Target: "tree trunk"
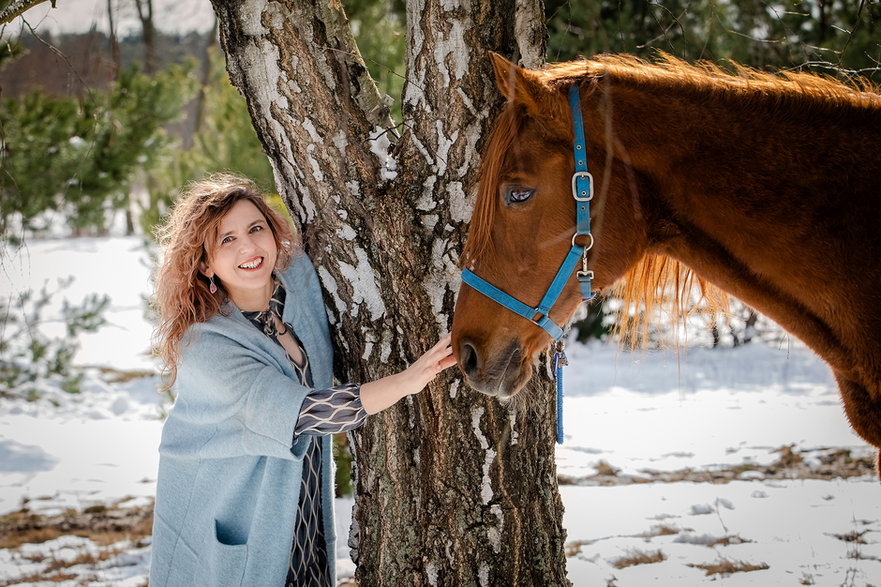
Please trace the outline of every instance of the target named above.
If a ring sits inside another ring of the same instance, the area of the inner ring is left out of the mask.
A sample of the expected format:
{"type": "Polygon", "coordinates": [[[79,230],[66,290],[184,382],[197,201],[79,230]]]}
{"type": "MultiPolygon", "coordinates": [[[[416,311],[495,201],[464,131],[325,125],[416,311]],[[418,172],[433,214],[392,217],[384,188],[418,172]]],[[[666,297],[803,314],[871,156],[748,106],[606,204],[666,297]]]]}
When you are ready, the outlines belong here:
{"type": "Polygon", "coordinates": [[[144,49],[144,72],[147,74],[155,74],[158,70],[158,63],[155,36],[155,27],[153,17],[153,7],[152,0],[135,0],[135,5],[142,28],[142,33],[144,49]]]}
{"type": "MultiPolygon", "coordinates": [[[[400,370],[448,330],[459,280],[457,264],[473,202],[480,149],[488,123],[502,105],[485,51],[492,49],[536,67],[544,58],[544,12],[540,0],[415,1],[408,4],[408,71],[403,100],[404,131],[398,139],[388,113],[389,99],[379,95],[359,54],[340,4],[323,2],[213,0],[231,78],[247,100],[253,122],[275,170],[277,189],[304,228],[304,244],[322,279],[336,348],[335,371],[341,380],[368,381],[400,370]]],[[[566,585],[562,507],[557,489],[553,447],[554,399],[548,377],[537,378],[521,403],[506,407],[465,387],[453,369],[423,392],[372,418],[352,436],[357,465],[356,500],[350,543],[361,585],[566,585]]]]}

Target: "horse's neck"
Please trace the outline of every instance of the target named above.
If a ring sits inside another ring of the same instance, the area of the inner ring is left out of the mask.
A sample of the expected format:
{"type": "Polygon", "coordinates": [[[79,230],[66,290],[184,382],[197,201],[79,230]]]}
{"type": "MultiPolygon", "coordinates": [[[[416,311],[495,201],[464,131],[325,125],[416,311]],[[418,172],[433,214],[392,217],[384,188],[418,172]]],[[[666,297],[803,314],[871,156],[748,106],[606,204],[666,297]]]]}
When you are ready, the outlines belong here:
{"type": "Polygon", "coordinates": [[[866,342],[866,329],[881,329],[881,298],[876,289],[881,283],[881,240],[878,236],[877,219],[881,210],[881,160],[881,116],[868,114],[859,122],[843,116],[835,120],[813,120],[799,113],[759,108],[738,112],[731,102],[687,102],[645,94],[639,103],[628,104],[626,94],[614,103],[614,153],[628,157],[632,165],[649,179],[654,193],[640,194],[647,217],[656,221],[646,229],[658,252],[680,259],[703,277],[769,315],[813,347],[839,370],[854,368],[855,354],[881,352],[881,343],[866,342]],[[628,120],[628,109],[641,115],[628,120]]]}

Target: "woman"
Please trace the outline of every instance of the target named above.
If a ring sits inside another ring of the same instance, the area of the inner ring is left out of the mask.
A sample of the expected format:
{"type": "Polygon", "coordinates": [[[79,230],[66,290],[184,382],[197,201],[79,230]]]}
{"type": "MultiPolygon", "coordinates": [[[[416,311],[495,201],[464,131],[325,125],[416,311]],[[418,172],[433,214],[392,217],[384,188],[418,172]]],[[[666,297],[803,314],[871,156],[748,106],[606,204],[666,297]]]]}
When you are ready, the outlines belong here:
{"type": "Polygon", "coordinates": [[[157,276],[158,348],[177,398],[163,429],[153,532],[150,586],[244,585],[248,586],[333,585],[335,572],[332,474],[330,434],[359,427],[365,418],[420,390],[441,371],[455,363],[447,336],[403,372],[370,383],[333,386],[331,348],[326,315],[318,279],[309,259],[299,251],[287,223],[269,207],[252,182],[224,174],[197,183],[178,201],[161,235],[165,255],[157,276]]]}

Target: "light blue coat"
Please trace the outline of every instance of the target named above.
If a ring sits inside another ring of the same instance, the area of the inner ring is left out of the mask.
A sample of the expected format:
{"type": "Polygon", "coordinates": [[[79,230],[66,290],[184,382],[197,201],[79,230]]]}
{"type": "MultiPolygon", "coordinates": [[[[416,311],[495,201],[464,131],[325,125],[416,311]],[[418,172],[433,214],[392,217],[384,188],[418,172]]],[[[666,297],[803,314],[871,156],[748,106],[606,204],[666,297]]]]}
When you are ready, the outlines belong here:
{"type": "MultiPolygon", "coordinates": [[[[220,315],[191,327],[184,339],[175,387],[177,398],[163,429],[154,519],[150,587],[255,586],[264,587],[283,586],[288,566],[302,474],[302,458],[309,441],[308,436],[292,437],[302,401],[309,390],[300,384],[282,348],[256,328],[230,303],[220,315]]],[[[293,259],[289,268],[279,277],[287,292],[283,320],[292,326],[309,354],[314,386],[324,389],[332,385],[332,355],[326,314],[318,279],[309,259],[304,254],[293,259]]],[[[324,436],[323,440],[322,493],[325,537],[331,576],[335,585],[335,532],[333,518],[333,478],[330,436],[324,436]]]]}

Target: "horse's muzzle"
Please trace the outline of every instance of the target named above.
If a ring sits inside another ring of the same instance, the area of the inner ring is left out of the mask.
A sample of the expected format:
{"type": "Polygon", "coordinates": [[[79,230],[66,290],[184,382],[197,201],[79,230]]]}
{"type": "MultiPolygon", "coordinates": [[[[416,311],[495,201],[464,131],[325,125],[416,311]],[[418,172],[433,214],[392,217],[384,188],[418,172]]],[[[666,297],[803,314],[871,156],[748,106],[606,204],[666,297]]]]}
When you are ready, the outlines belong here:
{"type": "Polygon", "coordinates": [[[529,361],[524,361],[524,354],[518,343],[514,340],[497,352],[489,352],[473,341],[466,338],[459,341],[458,350],[458,364],[465,377],[466,383],[475,390],[490,396],[506,399],[512,397],[524,386],[531,376],[531,365],[529,361]]]}

